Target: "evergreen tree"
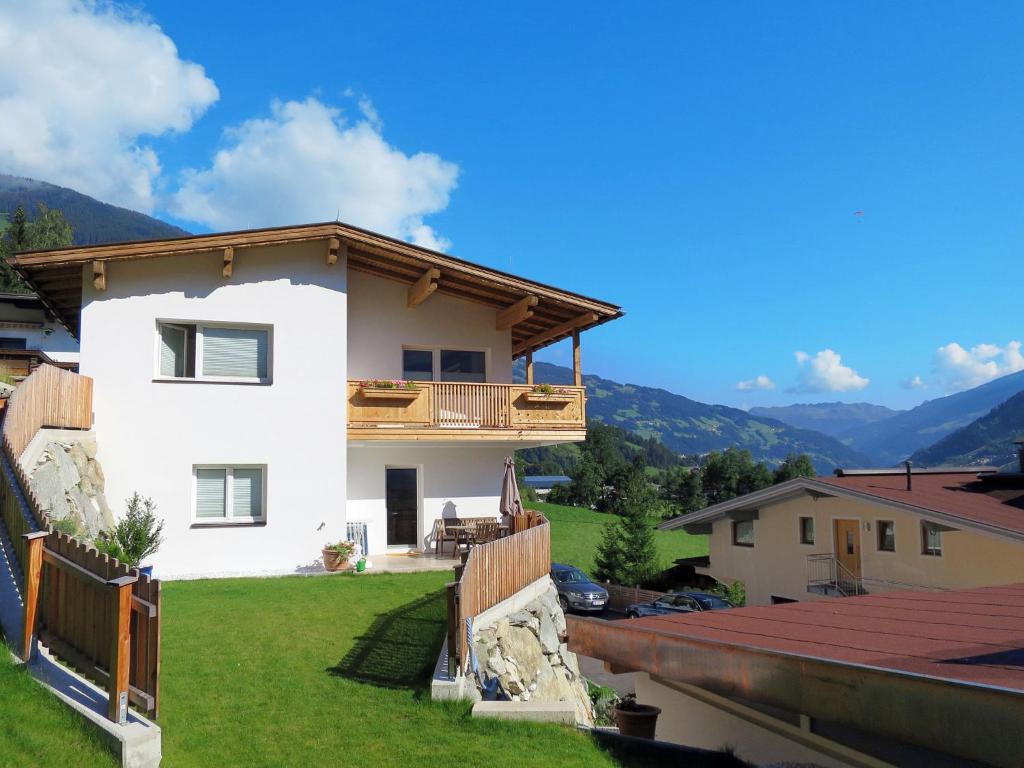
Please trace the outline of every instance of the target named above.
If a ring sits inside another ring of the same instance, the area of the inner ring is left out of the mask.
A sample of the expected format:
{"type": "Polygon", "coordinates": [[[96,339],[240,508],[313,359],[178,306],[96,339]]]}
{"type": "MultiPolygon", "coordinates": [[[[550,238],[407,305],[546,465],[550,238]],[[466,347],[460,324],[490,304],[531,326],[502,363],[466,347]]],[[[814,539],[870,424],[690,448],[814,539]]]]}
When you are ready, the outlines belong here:
{"type": "Polygon", "coordinates": [[[19,205],[9,225],[0,241],[0,292],[25,293],[29,292],[28,288],[7,262],[8,258],[21,251],[28,250],[58,248],[69,246],[73,241],[72,227],[60,211],[48,209],[45,205],[39,204],[36,218],[29,221],[23,207],[19,205]]]}
{"type": "Polygon", "coordinates": [[[818,475],[809,457],[805,454],[798,455],[790,453],[786,458],[775,470],[773,479],[776,484],[800,477],[806,477],[813,478],[818,475]]]}
{"type": "Polygon", "coordinates": [[[663,495],[676,509],[675,514],[687,514],[702,509],[705,505],[702,475],[699,467],[674,467],[666,472],[663,487],[663,495]]]}
{"type": "Polygon", "coordinates": [[[594,578],[599,581],[610,581],[616,584],[622,584],[625,576],[626,563],[623,551],[621,527],[619,521],[607,523],[604,527],[601,540],[595,554],[595,563],[594,578]]]}
{"type": "Polygon", "coordinates": [[[568,491],[573,503],[586,508],[591,508],[597,505],[602,496],[605,478],[602,468],[591,454],[584,453],[573,475],[568,491]]]}

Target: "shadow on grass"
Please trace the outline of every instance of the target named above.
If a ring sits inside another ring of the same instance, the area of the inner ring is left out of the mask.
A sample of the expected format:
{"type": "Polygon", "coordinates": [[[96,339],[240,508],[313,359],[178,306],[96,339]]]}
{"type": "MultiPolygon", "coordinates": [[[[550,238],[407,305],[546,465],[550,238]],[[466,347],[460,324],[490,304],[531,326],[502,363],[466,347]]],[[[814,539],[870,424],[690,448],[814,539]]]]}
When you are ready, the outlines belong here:
{"type": "Polygon", "coordinates": [[[356,639],[354,646],[336,666],[326,669],[330,674],[385,688],[417,690],[425,688],[429,682],[446,630],[445,591],[440,590],[398,607],[386,613],[378,615],[365,633],[356,639]]]}

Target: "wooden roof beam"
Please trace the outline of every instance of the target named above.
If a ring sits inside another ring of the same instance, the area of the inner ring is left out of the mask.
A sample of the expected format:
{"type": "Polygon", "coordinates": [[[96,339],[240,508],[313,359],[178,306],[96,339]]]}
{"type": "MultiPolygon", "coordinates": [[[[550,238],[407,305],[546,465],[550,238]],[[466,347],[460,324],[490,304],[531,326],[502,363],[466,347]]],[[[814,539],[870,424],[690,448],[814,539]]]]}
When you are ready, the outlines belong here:
{"type": "Polygon", "coordinates": [[[93,261],[93,282],[94,288],[98,291],[105,291],[107,286],[105,262],[101,261],[93,261]]]}
{"type": "Polygon", "coordinates": [[[539,348],[554,340],[570,334],[577,329],[596,322],[598,318],[597,313],[585,313],[560,325],[543,332],[515,345],[513,349],[513,356],[518,356],[525,352],[539,348]]]}
{"type": "Polygon", "coordinates": [[[234,248],[232,246],[224,247],[223,254],[223,266],[222,273],[224,278],[230,278],[233,273],[234,248]]]}
{"type": "Polygon", "coordinates": [[[534,313],[532,308],[538,305],[539,300],[537,296],[532,295],[528,295],[507,308],[497,313],[496,322],[496,331],[502,331],[507,330],[516,325],[532,317],[534,313]]]}
{"type": "Polygon", "coordinates": [[[436,268],[429,268],[423,274],[408,290],[408,299],[407,304],[408,308],[414,308],[431,296],[436,291],[438,286],[437,281],[440,276],[440,270],[436,268]]]}
{"type": "Polygon", "coordinates": [[[347,258],[348,252],[348,247],[346,242],[337,237],[330,237],[328,240],[328,247],[326,263],[329,266],[336,264],[340,258],[347,258]]]}

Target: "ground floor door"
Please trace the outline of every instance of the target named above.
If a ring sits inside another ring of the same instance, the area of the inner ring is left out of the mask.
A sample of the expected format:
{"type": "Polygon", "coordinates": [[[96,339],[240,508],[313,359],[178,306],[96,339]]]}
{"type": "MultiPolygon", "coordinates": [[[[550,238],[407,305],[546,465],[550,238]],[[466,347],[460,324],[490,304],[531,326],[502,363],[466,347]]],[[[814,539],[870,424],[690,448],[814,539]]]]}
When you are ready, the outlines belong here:
{"type": "Polygon", "coordinates": [[[415,547],[417,542],[418,496],[417,470],[413,468],[387,468],[385,494],[387,522],[387,546],[402,546],[415,547]]]}
{"type": "Polygon", "coordinates": [[[856,577],[861,577],[860,525],[859,520],[850,520],[836,519],[834,523],[834,541],[836,560],[856,577]]]}

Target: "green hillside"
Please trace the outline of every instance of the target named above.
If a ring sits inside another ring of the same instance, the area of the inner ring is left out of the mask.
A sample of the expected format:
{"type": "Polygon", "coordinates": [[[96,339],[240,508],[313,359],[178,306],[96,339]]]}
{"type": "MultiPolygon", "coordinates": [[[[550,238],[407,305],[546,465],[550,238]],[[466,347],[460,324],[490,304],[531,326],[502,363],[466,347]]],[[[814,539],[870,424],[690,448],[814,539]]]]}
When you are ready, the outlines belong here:
{"type": "MultiPolygon", "coordinates": [[[[34,217],[39,203],[51,209],[60,210],[73,227],[75,245],[82,245],[175,237],[190,234],[184,230],[143,214],[104,203],[70,189],[22,177],[0,174],[0,219],[6,220],[21,204],[30,218],[34,217]]],[[[0,232],[4,225],[0,223],[0,232]]]]}
{"type": "Polygon", "coordinates": [[[1019,392],[983,416],[940,440],[930,447],[915,452],[911,458],[914,463],[923,466],[960,465],[992,465],[1014,470],[1018,467],[1015,440],[1024,434],[1024,392],[1019,392]]]}
{"type": "MultiPolygon", "coordinates": [[[[756,460],[776,465],[792,453],[809,455],[820,473],[830,473],[836,466],[853,467],[871,463],[864,455],[833,438],[815,431],[795,428],[775,419],[754,416],[742,410],[720,405],[709,405],[660,389],[616,382],[593,375],[583,375],[588,391],[587,414],[589,419],[623,428],[643,438],[655,437],[671,450],[690,456],[699,455],[732,447],[749,450],[756,460]]],[[[536,381],[563,385],[571,382],[571,369],[545,363],[535,363],[536,381]]],[[[521,365],[516,374],[523,375],[521,365]]]]}

